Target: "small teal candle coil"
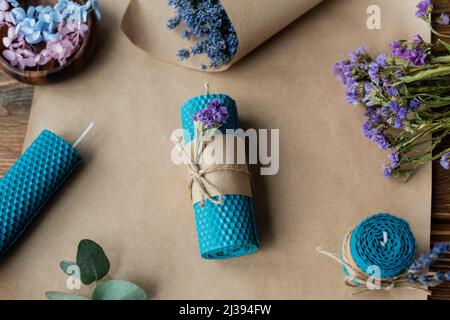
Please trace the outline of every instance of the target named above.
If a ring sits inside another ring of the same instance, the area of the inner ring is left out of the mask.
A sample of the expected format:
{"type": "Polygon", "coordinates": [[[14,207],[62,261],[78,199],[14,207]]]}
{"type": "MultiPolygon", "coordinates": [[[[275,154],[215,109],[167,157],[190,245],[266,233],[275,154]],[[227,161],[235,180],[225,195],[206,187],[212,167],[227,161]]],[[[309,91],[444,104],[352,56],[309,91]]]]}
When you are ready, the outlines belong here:
{"type": "MultiPolygon", "coordinates": [[[[199,248],[200,254],[202,258],[212,260],[219,260],[237,257],[253,253],[257,251],[260,245],[259,239],[257,231],[252,198],[246,196],[234,194],[227,194],[223,196],[223,203],[219,205],[214,204],[210,200],[206,200],[203,208],[200,203],[194,204],[194,210],[197,229],[199,248]]],[[[193,118],[194,114],[206,107],[211,101],[216,99],[221,101],[224,106],[228,109],[229,115],[228,122],[219,129],[223,132],[228,129],[233,129],[235,130],[239,128],[239,119],[235,101],[226,95],[218,94],[208,94],[191,99],[182,105],[181,110],[181,116],[182,126],[185,131],[185,144],[189,143],[195,136],[193,118]]]]}
{"type": "MultiPolygon", "coordinates": [[[[361,271],[366,272],[370,266],[375,266],[380,267],[381,279],[388,279],[399,275],[406,271],[411,265],[415,259],[416,255],[416,241],[414,236],[408,223],[404,220],[388,214],[377,214],[367,219],[357,226],[352,233],[350,239],[350,253],[354,261],[361,271]],[[384,233],[387,232],[387,241],[384,243],[384,233]]],[[[348,275],[347,269],[346,274],[348,275]]]]}
{"type": "Polygon", "coordinates": [[[25,231],[47,202],[80,163],[82,159],[78,153],[73,147],[56,135],[48,131],[43,131],[8,172],[0,181],[0,256],[10,249],[25,231]]]}

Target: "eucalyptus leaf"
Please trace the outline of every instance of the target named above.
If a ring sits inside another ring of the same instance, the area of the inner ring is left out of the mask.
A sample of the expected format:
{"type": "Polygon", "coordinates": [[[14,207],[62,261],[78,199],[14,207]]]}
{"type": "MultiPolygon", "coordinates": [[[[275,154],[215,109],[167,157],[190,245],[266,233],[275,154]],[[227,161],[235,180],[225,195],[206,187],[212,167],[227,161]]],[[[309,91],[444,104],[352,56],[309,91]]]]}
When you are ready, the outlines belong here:
{"type": "Polygon", "coordinates": [[[148,296],[144,290],[135,284],[127,281],[121,280],[110,280],[103,283],[96,287],[93,293],[92,299],[95,300],[148,300],[148,296]]]}
{"type": "Polygon", "coordinates": [[[104,251],[100,245],[91,240],[83,240],[79,242],[77,254],[76,262],[80,269],[80,274],[82,283],[88,285],[94,282],[102,279],[106,276],[109,271],[110,267],[110,263],[104,251]]]}
{"type": "Polygon", "coordinates": [[[46,292],[45,294],[48,299],[51,300],[59,301],[68,300],[91,300],[87,298],[79,295],[68,294],[63,292],[46,292]]]}
{"type": "Polygon", "coordinates": [[[59,265],[61,269],[65,274],[69,276],[73,276],[74,274],[74,272],[72,272],[72,268],[71,267],[77,266],[76,262],[69,261],[63,260],[65,261],[61,261],[59,265]]]}

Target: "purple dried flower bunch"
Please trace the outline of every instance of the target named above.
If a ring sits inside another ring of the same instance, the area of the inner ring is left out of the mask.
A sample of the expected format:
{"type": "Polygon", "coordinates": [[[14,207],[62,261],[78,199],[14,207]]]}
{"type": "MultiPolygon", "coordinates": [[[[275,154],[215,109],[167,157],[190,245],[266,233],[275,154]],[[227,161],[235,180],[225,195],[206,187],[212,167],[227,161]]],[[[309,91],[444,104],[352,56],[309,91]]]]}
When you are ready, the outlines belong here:
{"type": "Polygon", "coordinates": [[[450,243],[438,243],[433,246],[429,252],[421,255],[410,267],[408,273],[408,279],[411,284],[414,285],[435,287],[445,282],[450,282],[450,272],[430,272],[429,268],[439,259],[445,258],[450,252],[450,243]]]}
{"type": "MultiPolygon", "coordinates": [[[[389,150],[388,164],[383,166],[383,173],[386,178],[411,174],[416,168],[430,161],[439,160],[444,169],[450,170],[450,148],[437,153],[436,150],[441,142],[450,132],[450,46],[442,41],[435,45],[428,43],[417,35],[410,41],[402,40],[391,42],[391,55],[382,54],[375,58],[369,55],[363,47],[349,54],[348,58],[337,63],[334,67],[334,73],[347,89],[347,102],[354,105],[363,105],[366,117],[363,127],[363,134],[378,145],[383,150],[389,150]],[[444,46],[449,51],[447,56],[433,56],[433,49],[444,46]]],[[[427,1],[422,1],[418,6],[417,16],[423,19],[429,16],[432,9],[427,1]]]]}
{"type": "Polygon", "coordinates": [[[229,118],[229,113],[227,108],[223,104],[220,100],[215,99],[210,102],[202,109],[198,112],[194,114],[193,118],[195,131],[194,158],[195,163],[199,163],[198,162],[207,144],[213,140],[216,134],[221,127],[226,124],[229,118]]]}
{"type": "Polygon", "coordinates": [[[57,61],[61,66],[67,63],[67,60],[77,52],[84,42],[89,31],[87,23],[88,16],[92,11],[100,19],[100,14],[98,0],[87,0],[82,4],[68,0],[60,0],[53,6],[29,6],[25,9],[21,7],[19,0],[0,0],[0,29],[7,29],[6,35],[2,40],[5,49],[1,54],[12,66],[23,70],[27,69],[36,70],[52,61],[57,61]]]}
{"type": "Polygon", "coordinates": [[[175,16],[168,21],[167,26],[170,29],[174,29],[179,28],[181,36],[186,39],[195,41],[195,44],[188,48],[180,49],[177,55],[182,61],[192,56],[205,55],[209,58],[209,66],[201,65],[202,69],[205,70],[209,67],[215,69],[230,62],[236,54],[239,42],[238,37],[232,24],[225,10],[219,0],[169,0],[169,5],[173,7],[176,12],[175,16]]]}
{"type": "Polygon", "coordinates": [[[193,118],[194,121],[199,123],[206,129],[218,129],[227,122],[229,116],[228,109],[224,106],[220,100],[214,99],[204,108],[195,114],[193,118]]]}

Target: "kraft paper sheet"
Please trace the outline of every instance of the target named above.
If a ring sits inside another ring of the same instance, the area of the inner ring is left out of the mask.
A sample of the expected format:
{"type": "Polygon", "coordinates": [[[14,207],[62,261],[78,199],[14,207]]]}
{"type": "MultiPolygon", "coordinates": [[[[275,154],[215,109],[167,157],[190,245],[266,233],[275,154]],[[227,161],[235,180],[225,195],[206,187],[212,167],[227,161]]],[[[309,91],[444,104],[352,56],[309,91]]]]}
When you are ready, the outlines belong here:
{"type": "MultiPolygon", "coordinates": [[[[239,39],[239,46],[235,57],[230,63],[216,69],[211,69],[207,71],[222,71],[227,69],[257,47],[322,1],[323,0],[279,0],[275,1],[261,0],[248,0],[244,1],[228,0],[220,0],[223,6],[232,22],[239,39]]],[[[168,19],[174,16],[175,10],[168,6],[168,0],[132,0],[123,17],[122,28],[125,33],[134,44],[152,55],[173,63],[180,64],[190,68],[199,69],[201,64],[209,65],[209,58],[199,56],[181,61],[176,55],[179,49],[188,48],[194,44],[194,40],[189,41],[180,37],[181,27],[170,31],[166,26],[168,19]]]]}
{"type": "Polygon", "coordinates": [[[84,164],[45,209],[25,236],[0,263],[0,299],[43,299],[45,290],[66,291],[66,278],[57,266],[60,260],[74,258],[78,242],[84,238],[94,239],[104,247],[111,261],[112,277],[136,281],[156,299],[425,299],[425,294],[416,291],[397,290],[351,296],[352,290],[344,286],[341,267],[328,258],[315,252],[317,246],[339,254],[345,234],[372,213],[390,212],[406,219],[412,224],[421,252],[430,245],[431,165],[421,168],[407,184],[384,180],[380,166],[387,160],[377,146],[361,135],[363,110],[345,104],[344,90],[332,74],[332,64],[362,43],[373,53],[387,51],[390,40],[409,37],[418,33],[427,38],[429,33],[425,24],[414,17],[415,0],[326,0],[225,73],[209,73],[197,72],[155,59],[133,45],[120,30],[121,18],[129,3],[122,0],[102,1],[104,15],[98,52],[89,68],[75,78],[57,85],[36,88],[26,146],[45,128],[51,129],[69,141],[74,141],[92,120],[98,125],[79,150],[85,159],[84,164]],[[237,101],[243,128],[280,128],[280,173],[275,176],[261,177],[254,167],[256,218],[263,246],[257,254],[232,260],[216,262],[201,260],[198,254],[194,217],[185,181],[186,167],[172,165],[170,155],[173,147],[170,138],[173,130],[180,127],[179,108],[186,99],[203,93],[203,82],[210,82],[212,92],[227,93],[237,101]],[[374,4],[381,6],[382,30],[366,29],[367,7],[374,4]]]}

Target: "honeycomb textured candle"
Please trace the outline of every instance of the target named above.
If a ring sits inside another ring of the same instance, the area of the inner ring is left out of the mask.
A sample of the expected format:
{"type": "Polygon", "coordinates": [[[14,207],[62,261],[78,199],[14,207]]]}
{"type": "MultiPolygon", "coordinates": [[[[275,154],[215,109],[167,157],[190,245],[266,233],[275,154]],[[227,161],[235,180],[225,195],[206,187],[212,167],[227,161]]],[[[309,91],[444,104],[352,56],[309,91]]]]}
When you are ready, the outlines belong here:
{"type": "Polygon", "coordinates": [[[56,135],[48,131],[43,131],[9,171],[0,181],[0,256],[4,254],[18,239],[47,202],[83,159],[73,147],[56,135]]]}
{"type": "MultiPolygon", "coordinates": [[[[231,258],[253,253],[259,249],[259,241],[254,214],[254,208],[252,198],[246,196],[235,194],[227,194],[223,196],[223,204],[217,205],[206,199],[204,208],[200,203],[194,204],[194,209],[197,229],[199,248],[201,256],[205,259],[214,259],[218,260],[231,258]]],[[[185,135],[185,143],[190,142],[194,136],[194,130],[193,115],[208,105],[211,101],[216,99],[221,101],[224,106],[228,109],[229,115],[227,123],[220,128],[223,132],[227,129],[239,129],[239,120],[235,101],[225,95],[213,94],[209,94],[189,99],[181,108],[182,127],[189,133],[185,135]]]]}
{"type": "Polygon", "coordinates": [[[358,225],[352,233],[350,240],[350,247],[351,255],[359,268],[364,272],[371,266],[377,266],[380,268],[381,278],[385,279],[394,277],[407,270],[414,260],[416,255],[416,241],[408,223],[404,220],[388,214],[377,214],[367,219],[358,225]],[[384,243],[384,236],[387,235],[387,241],[384,243]]]}

